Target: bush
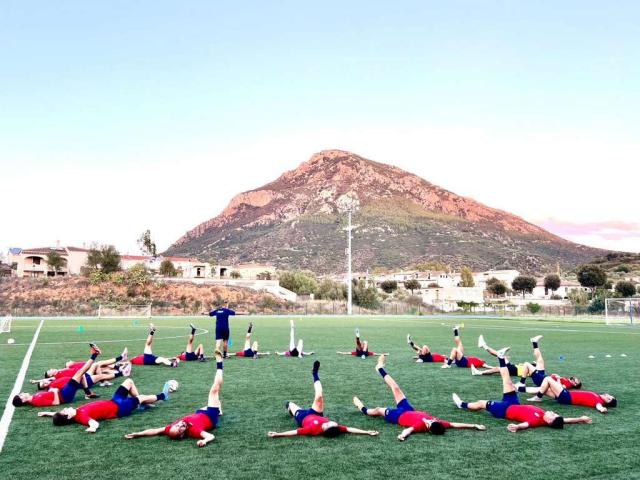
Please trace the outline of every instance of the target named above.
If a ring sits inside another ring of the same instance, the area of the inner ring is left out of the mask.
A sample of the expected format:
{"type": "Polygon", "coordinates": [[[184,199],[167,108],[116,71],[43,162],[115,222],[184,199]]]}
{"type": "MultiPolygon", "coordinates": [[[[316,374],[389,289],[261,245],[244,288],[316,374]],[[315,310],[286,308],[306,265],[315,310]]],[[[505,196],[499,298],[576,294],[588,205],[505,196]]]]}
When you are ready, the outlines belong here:
{"type": "Polygon", "coordinates": [[[367,287],[364,281],[354,282],[354,287],[352,292],[353,296],[353,300],[355,304],[361,307],[369,309],[377,309],[380,305],[377,290],[374,286],[367,287]]]}
{"type": "Polygon", "coordinates": [[[635,295],[636,291],[636,286],[632,282],[626,281],[619,281],[615,287],[615,291],[622,297],[630,297],[635,295]]]}
{"type": "Polygon", "coordinates": [[[625,264],[622,264],[615,268],[614,272],[625,273],[629,273],[631,270],[630,266],[625,264]]]}
{"type": "Polygon", "coordinates": [[[282,272],[279,277],[279,285],[299,295],[310,295],[311,293],[315,293],[318,288],[317,282],[313,274],[307,272],[295,271],[290,271],[288,272],[282,272]]]}
{"type": "Polygon", "coordinates": [[[541,311],[541,305],[537,303],[533,303],[529,302],[531,303],[527,303],[526,307],[528,311],[532,314],[536,314],[541,311]]]}
{"type": "Polygon", "coordinates": [[[125,277],[125,281],[128,286],[143,286],[147,284],[150,280],[150,274],[145,265],[140,262],[132,267],[126,272],[125,277]]]}
{"type": "Polygon", "coordinates": [[[397,290],[398,286],[397,281],[393,280],[386,280],[382,282],[381,281],[380,288],[386,293],[391,293],[396,290],[397,290]]]}
{"type": "Polygon", "coordinates": [[[108,275],[102,272],[102,271],[97,270],[92,272],[89,275],[89,280],[92,285],[97,285],[104,282],[108,279],[108,275]]]}
{"type": "Polygon", "coordinates": [[[230,277],[233,279],[240,279],[242,276],[240,272],[236,270],[234,270],[230,272],[230,277]]]}
{"type": "Polygon", "coordinates": [[[159,272],[162,276],[169,277],[174,277],[178,274],[177,273],[176,269],[172,261],[168,259],[164,259],[161,263],[159,268],[159,272]]]}
{"type": "Polygon", "coordinates": [[[605,300],[602,298],[598,297],[592,301],[587,310],[588,310],[589,313],[594,314],[601,313],[605,311],[605,300]]]}
{"type": "Polygon", "coordinates": [[[346,296],[346,290],[347,286],[341,283],[334,281],[330,279],[324,279],[317,287],[315,292],[315,296],[317,299],[330,300],[343,300],[346,296]]]}

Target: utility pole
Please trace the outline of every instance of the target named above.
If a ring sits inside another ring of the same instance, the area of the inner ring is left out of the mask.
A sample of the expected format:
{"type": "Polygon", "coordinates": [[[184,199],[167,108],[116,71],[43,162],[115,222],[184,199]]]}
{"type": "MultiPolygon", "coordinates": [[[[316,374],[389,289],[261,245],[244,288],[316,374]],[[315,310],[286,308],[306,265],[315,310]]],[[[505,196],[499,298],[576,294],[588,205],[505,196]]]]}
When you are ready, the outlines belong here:
{"type": "Polygon", "coordinates": [[[347,272],[348,270],[347,279],[348,294],[347,303],[347,314],[352,316],[352,237],[352,231],[358,227],[358,225],[352,225],[352,209],[349,209],[347,213],[348,213],[348,225],[345,229],[348,235],[348,244],[346,252],[347,258],[347,272]]]}

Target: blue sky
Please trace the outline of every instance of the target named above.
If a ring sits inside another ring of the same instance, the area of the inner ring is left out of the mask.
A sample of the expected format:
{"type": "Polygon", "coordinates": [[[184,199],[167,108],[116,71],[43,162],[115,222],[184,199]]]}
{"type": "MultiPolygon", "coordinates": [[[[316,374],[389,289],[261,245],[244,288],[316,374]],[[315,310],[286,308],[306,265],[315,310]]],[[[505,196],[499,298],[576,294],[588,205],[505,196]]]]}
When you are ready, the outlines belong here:
{"type": "Polygon", "coordinates": [[[2,197],[21,196],[21,209],[4,215],[14,228],[0,235],[0,247],[99,241],[133,252],[138,232],[151,227],[163,249],[196,223],[217,215],[235,193],[263,185],[323,148],[343,148],[404,168],[444,187],[550,227],[569,238],[596,245],[640,251],[637,196],[619,180],[639,171],[637,160],[640,149],[640,3],[463,1],[331,2],[304,6],[303,2],[163,2],[32,2],[4,1],[0,19],[0,168],[9,186],[2,197]],[[608,225],[627,221],[627,234],[599,235],[597,230],[561,229],[564,224],[608,225]],[[73,218],[58,217],[55,212],[74,210],[73,218]],[[556,199],[542,199],[551,187],[556,199]]]}

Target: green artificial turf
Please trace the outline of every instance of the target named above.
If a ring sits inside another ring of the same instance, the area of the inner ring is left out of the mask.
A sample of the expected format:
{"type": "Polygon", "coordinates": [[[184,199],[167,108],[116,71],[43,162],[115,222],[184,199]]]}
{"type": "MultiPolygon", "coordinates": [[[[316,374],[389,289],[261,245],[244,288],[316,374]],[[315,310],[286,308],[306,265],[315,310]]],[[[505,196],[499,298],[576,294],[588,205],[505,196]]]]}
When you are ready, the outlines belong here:
{"type": "MultiPolygon", "coordinates": [[[[234,478],[436,478],[440,479],[489,478],[639,478],[640,402],[637,395],[640,377],[640,332],[637,328],[531,320],[465,319],[461,334],[468,355],[481,356],[494,365],[496,360],[475,346],[480,332],[493,347],[511,346],[513,362],[533,359],[529,336],[543,334],[541,345],[549,372],[581,376],[585,389],[616,394],[620,405],[606,415],[580,407],[563,406],[546,399],[542,406],[568,416],[592,415],[593,425],[571,425],[560,431],[542,428],[512,434],[506,430],[507,421],[493,418],[485,412],[475,413],[456,409],[450,397],[455,391],[465,400],[501,398],[501,377],[471,377],[469,368],[442,370],[438,364],[414,364],[405,336],[410,332],[418,343],[426,342],[434,352],[448,353],[453,344],[450,319],[422,317],[402,318],[296,317],[297,335],[304,339],[306,349],[318,354],[305,358],[266,357],[257,360],[233,358],[226,361],[222,398],[224,411],[214,442],[201,449],[192,440],[172,441],[165,437],[123,440],[124,433],[164,425],[205,405],[215,371],[215,362],[182,362],[178,368],[134,366],[132,377],[142,393],[157,393],[168,378],[178,379],[181,389],[153,410],[102,423],[97,434],[87,434],[81,425],[54,427],[49,419],[36,417],[37,408],[17,408],[0,459],[0,475],[6,479],[39,478],[97,479],[234,478]],[[353,350],[355,326],[374,351],[389,352],[386,371],[395,378],[414,406],[451,421],[486,424],[487,432],[449,430],[443,437],[417,433],[401,444],[396,438],[402,428],[359,414],[350,401],[356,394],[369,406],[392,406],[394,397],[374,369],[375,358],[363,359],[336,355],[337,350],[353,350]],[[349,426],[379,430],[379,437],[344,435],[334,439],[318,437],[268,438],[266,432],[294,429],[294,421],[284,411],[286,399],[308,408],[313,398],[311,367],[314,359],[320,360],[327,416],[349,426]]],[[[27,379],[40,376],[45,369],[88,357],[88,341],[96,341],[106,356],[117,355],[126,344],[132,356],[142,352],[147,331],[146,320],[46,320],[28,370],[27,379]]],[[[6,401],[38,322],[33,320],[14,320],[11,335],[17,344],[6,345],[7,333],[0,336],[0,400],[6,401]]],[[[212,320],[201,317],[194,319],[158,319],[154,353],[168,357],[184,350],[190,320],[212,332],[212,320]]],[[[288,348],[289,318],[250,317],[255,322],[254,335],[263,351],[288,348]]],[[[248,318],[231,319],[233,351],[241,350],[248,318]]],[[[211,332],[198,336],[211,355],[214,339],[211,332]]],[[[117,384],[95,390],[108,399],[117,384]]]]}

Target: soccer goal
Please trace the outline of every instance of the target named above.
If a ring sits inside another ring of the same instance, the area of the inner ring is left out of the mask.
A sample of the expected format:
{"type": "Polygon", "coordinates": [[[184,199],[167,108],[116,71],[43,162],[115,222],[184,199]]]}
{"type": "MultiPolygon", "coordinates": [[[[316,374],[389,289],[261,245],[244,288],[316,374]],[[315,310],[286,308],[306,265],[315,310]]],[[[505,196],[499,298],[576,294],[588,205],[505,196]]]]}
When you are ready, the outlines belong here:
{"type": "Polygon", "coordinates": [[[13,319],[11,315],[8,315],[1,318],[0,319],[0,333],[9,333],[11,330],[12,319],[13,319]]]}
{"type": "Polygon", "coordinates": [[[98,318],[151,318],[151,304],[139,305],[126,305],[104,304],[100,304],[98,308],[98,312],[97,314],[98,318]]]}
{"type": "Polygon", "coordinates": [[[629,324],[634,325],[640,323],[640,298],[609,298],[605,300],[605,308],[606,324],[629,324]]]}

